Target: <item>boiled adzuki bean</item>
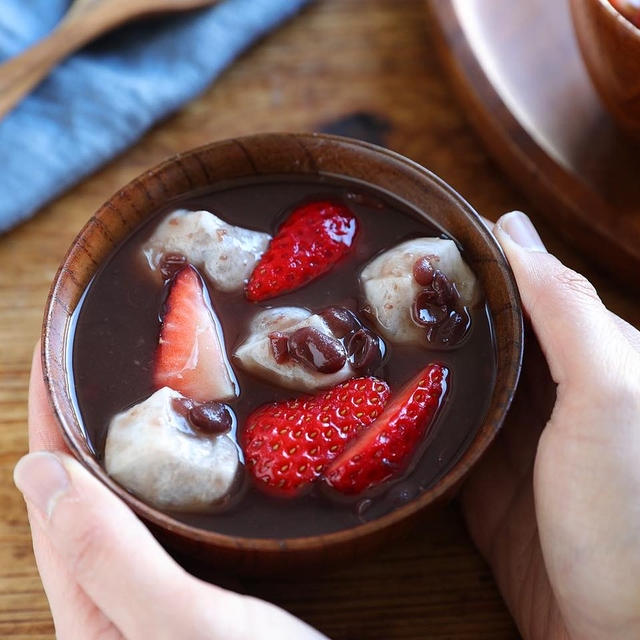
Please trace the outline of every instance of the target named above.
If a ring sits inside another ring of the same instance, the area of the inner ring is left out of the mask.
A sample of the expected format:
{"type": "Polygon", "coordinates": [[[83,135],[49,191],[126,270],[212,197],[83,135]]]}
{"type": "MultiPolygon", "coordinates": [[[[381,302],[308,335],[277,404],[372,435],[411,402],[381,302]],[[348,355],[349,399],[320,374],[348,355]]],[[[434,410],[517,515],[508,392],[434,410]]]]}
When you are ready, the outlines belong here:
{"type": "Polygon", "coordinates": [[[211,401],[193,406],[189,412],[188,418],[190,423],[198,430],[206,434],[216,435],[228,432],[232,428],[233,419],[230,410],[224,403],[211,401]]]}
{"type": "Polygon", "coordinates": [[[347,357],[344,347],[340,341],[312,327],[302,327],[291,334],[288,339],[288,350],[291,357],[305,365],[322,373],[334,373],[338,371],[344,366],[347,357]]]}

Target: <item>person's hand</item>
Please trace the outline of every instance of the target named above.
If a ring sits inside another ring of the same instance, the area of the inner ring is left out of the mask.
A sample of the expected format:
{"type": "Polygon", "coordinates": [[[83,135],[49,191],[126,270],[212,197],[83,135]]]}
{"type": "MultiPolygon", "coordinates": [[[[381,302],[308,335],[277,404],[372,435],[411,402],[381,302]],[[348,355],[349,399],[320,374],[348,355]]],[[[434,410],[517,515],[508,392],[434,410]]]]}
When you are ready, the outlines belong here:
{"type": "Polygon", "coordinates": [[[189,575],[167,554],[130,510],[112,493],[68,454],[47,400],[37,348],[32,367],[29,407],[30,452],[16,466],[14,477],[27,502],[36,560],[53,615],[58,640],[170,639],[245,640],[294,638],[298,640],[321,640],[324,636],[275,606],[204,583],[189,575]]]}
{"type": "Polygon", "coordinates": [[[546,252],[539,237],[525,214],[512,213],[502,217],[493,229],[514,271],[525,309],[545,357],[532,339],[527,345],[523,375],[517,397],[499,438],[465,486],[461,501],[472,537],[492,568],[499,586],[525,640],[619,640],[640,638],[640,333],[605,308],[590,284],[546,252]]]}

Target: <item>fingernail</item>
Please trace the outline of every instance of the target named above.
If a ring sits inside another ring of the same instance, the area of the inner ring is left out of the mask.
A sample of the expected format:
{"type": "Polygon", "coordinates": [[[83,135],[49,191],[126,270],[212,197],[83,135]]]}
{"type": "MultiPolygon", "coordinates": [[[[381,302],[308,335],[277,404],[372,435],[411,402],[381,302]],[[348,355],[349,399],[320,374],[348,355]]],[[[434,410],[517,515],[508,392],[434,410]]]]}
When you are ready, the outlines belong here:
{"type": "Polygon", "coordinates": [[[546,249],[536,229],[527,215],[519,211],[515,211],[504,215],[497,221],[497,227],[511,238],[517,244],[528,251],[546,252],[546,249]]]}
{"type": "Polygon", "coordinates": [[[69,477],[59,458],[51,452],[38,452],[26,455],[18,462],[14,470],[14,483],[23,494],[28,503],[40,511],[49,520],[57,501],[67,490],[70,486],[69,477]]]}

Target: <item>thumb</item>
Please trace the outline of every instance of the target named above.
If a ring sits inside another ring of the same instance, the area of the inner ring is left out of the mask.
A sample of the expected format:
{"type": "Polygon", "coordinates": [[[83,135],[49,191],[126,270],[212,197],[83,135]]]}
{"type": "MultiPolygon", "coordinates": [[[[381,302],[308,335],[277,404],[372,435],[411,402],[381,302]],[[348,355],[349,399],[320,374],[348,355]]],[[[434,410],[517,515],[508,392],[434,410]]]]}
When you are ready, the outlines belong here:
{"type": "Polygon", "coordinates": [[[294,634],[289,637],[316,638],[322,637],[296,619],[275,607],[240,596],[195,579],[174,562],[129,508],[73,458],[62,453],[38,452],[27,455],[20,460],[14,471],[15,483],[25,496],[31,514],[76,583],[125,637],[131,640],[146,638],[221,638],[237,640],[254,636],[253,624],[265,623],[275,630],[284,629],[294,634]]]}
{"type": "Polygon", "coordinates": [[[546,357],[554,381],[559,384],[568,382],[588,388],[602,380],[602,371],[612,372],[624,370],[624,363],[630,356],[629,344],[622,334],[616,318],[606,309],[590,282],[581,275],[563,265],[558,259],[548,253],[531,221],[523,212],[512,212],[501,217],[495,225],[494,232],[510,263],[518,285],[523,305],[546,357]]]}
{"type": "MultiPolygon", "coordinates": [[[[14,472],[15,483],[24,495],[30,509],[30,516],[35,519],[72,577],[94,603],[121,632],[127,638],[145,637],[145,633],[169,622],[167,612],[185,610],[184,596],[191,578],[171,559],[132,512],[74,459],[62,453],[39,452],[27,455],[19,461],[14,472]]],[[[166,626],[163,632],[152,637],[164,637],[166,626]]]]}

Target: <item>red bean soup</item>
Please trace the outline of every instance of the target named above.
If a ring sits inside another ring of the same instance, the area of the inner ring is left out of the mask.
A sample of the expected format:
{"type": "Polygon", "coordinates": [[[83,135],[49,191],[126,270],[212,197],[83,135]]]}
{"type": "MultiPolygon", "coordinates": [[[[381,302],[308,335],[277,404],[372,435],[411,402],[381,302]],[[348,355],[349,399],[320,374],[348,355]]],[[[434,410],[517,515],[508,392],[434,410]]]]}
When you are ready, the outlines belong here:
{"type": "Polygon", "coordinates": [[[116,248],[93,278],[75,312],[69,342],[78,413],[93,452],[115,480],[142,499],[190,525],[234,536],[269,538],[303,537],[343,530],[377,518],[412,500],[446,473],[471,443],[488,409],[495,382],[496,358],[491,317],[480,286],[465,261],[465,253],[447,233],[396,197],[364,183],[333,177],[269,176],[231,181],[169,202],[116,248]]]}

